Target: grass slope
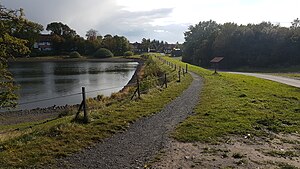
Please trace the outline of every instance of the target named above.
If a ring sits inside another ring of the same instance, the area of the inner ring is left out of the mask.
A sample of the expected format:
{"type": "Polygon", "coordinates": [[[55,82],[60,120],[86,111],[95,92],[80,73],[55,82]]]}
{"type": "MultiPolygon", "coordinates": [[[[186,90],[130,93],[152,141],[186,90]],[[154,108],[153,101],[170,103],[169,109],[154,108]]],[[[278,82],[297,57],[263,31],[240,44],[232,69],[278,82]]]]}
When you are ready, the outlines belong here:
{"type": "MultiPolygon", "coordinates": [[[[173,135],[177,139],[181,141],[191,142],[195,141],[208,142],[214,142],[226,139],[227,136],[234,135],[245,135],[249,134],[259,136],[263,136],[268,134],[268,132],[285,132],[289,133],[300,132],[300,89],[293,87],[270,81],[248,76],[223,73],[219,75],[212,75],[213,72],[206,70],[196,66],[189,65],[189,70],[195,72],[203,77],[205,82],[203,90],[201,94],[201,100],[195,111],[195,114],[179,125],[173,135]]],[[[166,57],[164,59],[185,67],[185,63],[166,57]]]]}
{"type": "MultiPolygon", "coordinates": [[[[141,98],[134,101],[127,100],[116,102],[110,105],[91,111],[91,122],[88,124],[81,124],[72,122],[73,116],[69,116],[65,117],[21,131],[16,131],[0,135],[2,138],[0,144],[0,164],[1,168],[29,168],[32,166],[43,166],[45,163],[54,162],[55,158],[64,157],[96,142],[98,142],[102,139],[108,137],[117,132],[124,130],[132,123],[138,119],[145,116],[149,116],[160,111],[165,105],[178,96],[187,88],[192,81],[192,77],[190,76],[185,76],[181,83],[177,83],[175,79],[171,78],[167,89],[153,87],[149,89],[148,93],[142,94],[141,98]]],[[[147,76],[150,73],[155,73],[154,69],[158,68],[172,76],[177,73],[154,58],[154,60],[157,64],[151,64],[150,69],[145,68],[145,72],[146,80],[150,82],[152,75],[147,76]]],[[[145,83],[143,87],[151,85],[152,83],[145,83]]],[[[26,124],[18,126],[26,127],[26,124]]],[[[5,127],[6,131],[9,127],[5,127]]]]}
{"type": "Polygon", "coordinates": [[[300,80],[300,72],[296,73],[298,72],[293,72],[295,73],[272,73],[271,75],[279,76],[291,78],[293,79],[300,80]]]}

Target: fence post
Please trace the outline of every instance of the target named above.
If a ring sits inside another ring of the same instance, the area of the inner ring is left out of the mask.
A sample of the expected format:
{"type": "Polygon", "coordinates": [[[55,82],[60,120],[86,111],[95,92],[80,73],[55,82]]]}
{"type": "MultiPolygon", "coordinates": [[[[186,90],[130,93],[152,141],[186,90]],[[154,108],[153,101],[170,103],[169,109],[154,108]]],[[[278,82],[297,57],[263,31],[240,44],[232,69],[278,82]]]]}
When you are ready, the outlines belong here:
{"type": "Polygon", "coordinates": [[[75,119],[76,120],[78,120],[80,111],[81,111],[83,105],[83,101],[82,101],[76,114],[75,119]]]}
{"type": "Polygon", "coordinates": [[[89,121],[87,112],[86,97],[85,91],[85,87],[82,87],[82,91],[83,103],[84,119],[84,122],[88,122],[89,121]]]}
{"type": "Polygon", "coordinates": [[[186,64],[186,73],[188,73],[188,64],[186,64]]]}
{"type": "Polygon", "coordinates": [[[137,78],[137,86],[138,98],[140,98],[140,87],[139,78],[137,78]]]}
{"type": "Polygon", "coordinates": [[[182,68],[183,76],[185,76],[185,72],[184,68],[182,68]]]}
{"type": "Polygon", "coordinates": [[[167,89],[167,74],[165,72],[165,86],[167,89]]]}
{"type": "Polygon", "coordinates": [[[179,78],[178,82],[182,81],[181,80],[181,73],[179,68],[178,75],[179,78]]]}
{"type": "Polygon", "coordinates": [[[175,63],[175,69],[176,71],[176,66],[177,66],[175,63]]]}

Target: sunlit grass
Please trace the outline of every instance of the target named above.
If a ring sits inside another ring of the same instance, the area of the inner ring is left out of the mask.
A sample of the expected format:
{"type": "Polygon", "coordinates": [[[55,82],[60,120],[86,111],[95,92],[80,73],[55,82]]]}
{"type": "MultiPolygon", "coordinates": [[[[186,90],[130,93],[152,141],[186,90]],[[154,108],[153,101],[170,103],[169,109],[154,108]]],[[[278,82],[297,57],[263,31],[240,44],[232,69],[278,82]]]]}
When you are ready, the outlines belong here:
{"type": "Polygon", "coordinates": [[[299,73],[300,69],[300,65],[295,65],[291,66],[276,66],[268,67],[258,68],[246,67],[242,67],[235,70],[236,71],[249,72],[253,72],[270,73],[299,73]]]}
{"type": "Polygon", "coordinates": [[[291,78],[293,79],[300,80],[300,72],[296,73],[297,72],[293,73],[272,73],[271,75],[279,76],[291,78]]]}
{"type": "MultiPolygon", "coordinates": [[[[201,95],[201,100],[195,110],[195,115],[190,117],[185,121],[179,125],[173,135],[177,139],[183,141],[192,141],[213,142],[223,140],[228,136],[233,135],[238,135],[243,136],[249,134],[259,136],[263,136],[270,132],[284,132],[291,133],[300,132],[300,89],[293,87],[270,81],[248,76],[223,73],[216,75],[212,75],[213,72],[194,66],[189,66],[190,70],[202,76],[205,82],[201,95]]],[[[165,59],[184,66],[186,64],[166,57],[165,59]]]]}

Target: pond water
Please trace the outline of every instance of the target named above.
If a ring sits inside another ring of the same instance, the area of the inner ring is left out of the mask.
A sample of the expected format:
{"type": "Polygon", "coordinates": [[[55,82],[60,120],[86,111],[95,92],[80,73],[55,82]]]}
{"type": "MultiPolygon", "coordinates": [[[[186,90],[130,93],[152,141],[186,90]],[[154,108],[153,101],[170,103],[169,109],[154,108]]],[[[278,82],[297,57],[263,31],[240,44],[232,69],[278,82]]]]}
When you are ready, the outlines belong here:
{"type": "Polygon", "coordinates": [[[111,95],[113,92],[117,92],[123,88],[129,81],[132,77],[138,64],[137,62],[119,63],[97,62],[82,61],[80,62],[30,62],[32,63],[19,62],[9,63],[9,69],[13,75],[16,82],[20,87],[18,92],[19,98],[19,104],[18,109],[30,109],[39,107],[42,108],[57,105],[55,106],[70,104],[80,104],[82,99],[81,91],[83,86],[85,88],[87,97],[94,97],[100,94],[107,96],[111,95]]]}

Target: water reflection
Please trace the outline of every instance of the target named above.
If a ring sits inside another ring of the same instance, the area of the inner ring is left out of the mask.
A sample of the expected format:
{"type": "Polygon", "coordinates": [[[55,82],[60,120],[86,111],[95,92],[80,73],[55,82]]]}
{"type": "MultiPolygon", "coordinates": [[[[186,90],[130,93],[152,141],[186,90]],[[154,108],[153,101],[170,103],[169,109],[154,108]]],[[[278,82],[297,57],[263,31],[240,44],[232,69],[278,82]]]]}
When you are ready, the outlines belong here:
{"type": "MultiPolygon", "coordinates": [[[[118,87],[118,88],[88,93],[87,97],[94,97],[98,94],[102,94],[107,96],[114,92],[118,91],[125,85],[126,85],[133,75],[138,63],[114,63],[92,62],[85,61],[87,62],[44,62],[22,63],[12,63],[9,65],[9,69],[12,73],[16,81],[16,83],[20,85],[20,89],[18,93],[20,97],[19,103],[24,103],[33,102],[47,98],[57,97],[81,92],[81,87],[85,86],[87,91],[92,91],[114,87],[118,87]]],[[[67,97],[27,104],[22,104],[18,107],[21,109],[27,109],[39,107],[46,107],[54,105],[77,104],[81,102],[81,95],[76,95],[78,96],[67,97]]]]}

